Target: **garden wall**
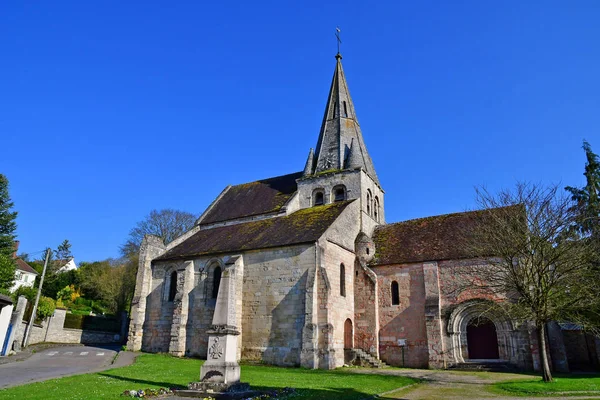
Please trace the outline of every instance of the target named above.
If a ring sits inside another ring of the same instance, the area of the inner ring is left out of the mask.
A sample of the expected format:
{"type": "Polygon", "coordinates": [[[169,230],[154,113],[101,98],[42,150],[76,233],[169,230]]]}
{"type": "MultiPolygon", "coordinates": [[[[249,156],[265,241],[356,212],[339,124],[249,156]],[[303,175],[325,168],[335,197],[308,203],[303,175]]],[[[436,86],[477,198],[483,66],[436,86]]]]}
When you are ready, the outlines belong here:
{"type": "MultiPolygon", "coordinates": [[[[92,344],[119,344],[124,342],[127,325],[127,317],[124,312],[121,317],[121,327],[120,332],[106,332],[94,330],[82,329],[72,329],[64,327],[67,311],[62,309],[56,309],[52,316],[40,324],[34,324],[29,335],[29,344],[33,344],[46,342],[53,343],[92,344]]],[[[28,321],[22,320],[21,323],[22,327],[14,338],[14,342],[22,343],[28,321]]]]}

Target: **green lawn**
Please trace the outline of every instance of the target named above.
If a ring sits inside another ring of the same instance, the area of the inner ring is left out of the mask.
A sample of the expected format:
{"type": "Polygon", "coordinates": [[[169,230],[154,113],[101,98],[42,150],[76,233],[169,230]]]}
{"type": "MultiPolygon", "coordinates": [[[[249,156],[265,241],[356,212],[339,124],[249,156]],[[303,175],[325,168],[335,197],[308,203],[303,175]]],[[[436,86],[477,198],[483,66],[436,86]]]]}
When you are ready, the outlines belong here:
{"type": "MultiPolygon", "coordinates": [[[[93,374],[88,374],[58,379],[0,390],[0,399],[75,399],[103,399],[118,398],[123,391],[176,386],[185,387],[189,382],[199,379],[199,371],[202,361],[191,359],[179,359],[164,355],[144,354],[139,357],[134,365],[93,374]]],[[[273,389],[291,387],[298,389],[292,399],[362,399],[414,383],[413,379],[403,377],[354,374],[343,370],[328,371],[262,366],[242,365],[242,382],[248,382],[256,389],[273,389]]]]}
{"type": "Polygon", "coordinates": [[[544,383],[541,379],[514,381],[496,383],[494,386],[497,392],[509,393],[513,395],[525,396],[538,395],[556,395],[560,394],[567,395],[575,395],[600,394],[600,375],[562,375],[554,378],[554,382],[548,383],[544,383]]]}

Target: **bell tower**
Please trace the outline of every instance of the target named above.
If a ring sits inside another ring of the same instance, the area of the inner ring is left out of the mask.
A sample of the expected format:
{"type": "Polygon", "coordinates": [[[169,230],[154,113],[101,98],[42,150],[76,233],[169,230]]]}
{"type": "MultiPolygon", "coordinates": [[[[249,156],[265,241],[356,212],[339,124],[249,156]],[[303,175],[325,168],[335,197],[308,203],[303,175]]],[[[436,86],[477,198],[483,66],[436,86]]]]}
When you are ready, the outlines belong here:
{"type": "Polygon", "coordinates": [[[297,181],[301,209],[345,200],[358,199],[361,203],[363,229],[369,236],[376,225],[384,223],[383,191],[366,147],[342,66],[342,57],[340,53],[335,56],[336,64],[318,140],[316,150],[310,149],[303,176],[297,181]]]}

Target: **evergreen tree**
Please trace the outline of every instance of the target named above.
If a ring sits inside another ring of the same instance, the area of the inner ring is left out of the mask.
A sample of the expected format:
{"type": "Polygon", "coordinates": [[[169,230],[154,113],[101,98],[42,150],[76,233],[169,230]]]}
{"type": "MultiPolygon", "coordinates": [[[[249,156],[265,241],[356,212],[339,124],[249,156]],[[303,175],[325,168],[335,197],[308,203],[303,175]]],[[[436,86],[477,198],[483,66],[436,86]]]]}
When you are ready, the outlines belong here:
{"type": "Polygon", "coordinates": [[[564,188],[571,194],[573,200],[576,204],[579,213],[576,223],[576,228],[579,234],[585,237],[589,237],[597,243],[600,243],[600,160],[597,154],[593,153],[591,146],[587,141],[584,141],[583,148],[586,154],[586,160],[584,176],[586,177],[586,184],[583,188],[569,187],[564,188]]]}
{"type": "Polygon", "coordinates": [[[16,237],[15,233],[16,227],[16,221],[17,212],[11,210],[14,205],[10,198],[8,188],[8,179],[2,174],[0,174],[0,289],[7,289],[11,287],[14,281],[15,269],[15,263],[12,257],[15,248],[14,242],[16,237]]]}

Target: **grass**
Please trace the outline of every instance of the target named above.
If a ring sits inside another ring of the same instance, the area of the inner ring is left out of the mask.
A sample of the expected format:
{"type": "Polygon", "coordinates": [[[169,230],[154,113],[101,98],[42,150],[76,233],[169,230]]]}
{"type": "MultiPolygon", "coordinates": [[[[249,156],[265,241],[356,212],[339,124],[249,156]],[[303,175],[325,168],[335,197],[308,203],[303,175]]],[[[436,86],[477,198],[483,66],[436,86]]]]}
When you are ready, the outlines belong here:
{"type": "MultiPolygon", "coordinates": [[[[184,387],[190,382],[199,379],[199,372],[202,361],[191,359],[180,359],[165,355],[145,354],[139,356],[134,365],[102,372],[62,378],[0,390],[0,399],[42,399],[46,400],[61,399],[117,399],[124,390],[166,387],[184,387]]],[[[294,399],[364,399],[376,394],[396,389],[417,382],[413,379],[404,377],[371,375],[359,375],[343,370],[326,371],[264,366],[242,365],[242,381],[250,383],[255,389],[273,389],[291,387],[297,389],[294,399]]]]}
{"type": "Polygon", "coordinates": [[[560,375],[554,378],[553,382],[545,383],[541,379],[500,382],[494,385],[494,391],[506,394],[508,393],[519,396],[568,395],[585,395],[592,394],[596,395],[600,394],[600,375],[560,375]]]}

